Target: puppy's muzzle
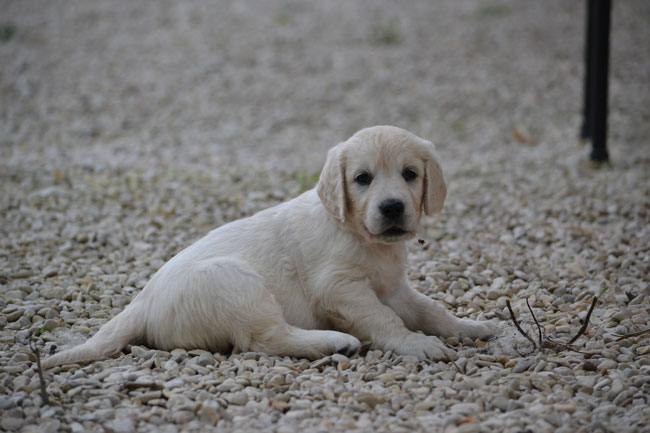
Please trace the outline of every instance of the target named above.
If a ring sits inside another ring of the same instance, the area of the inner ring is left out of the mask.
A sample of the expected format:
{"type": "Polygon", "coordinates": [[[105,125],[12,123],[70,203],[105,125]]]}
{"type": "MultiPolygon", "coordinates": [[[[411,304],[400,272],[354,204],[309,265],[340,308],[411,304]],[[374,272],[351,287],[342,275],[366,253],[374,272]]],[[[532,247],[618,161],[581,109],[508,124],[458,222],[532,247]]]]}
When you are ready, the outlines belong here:
{"type": "Polygon", "coordinates": [[[395,199],[386,199],[379,204],[379,210],[382,216],[386,221],[393,222],[397,221],[401,219],[404,213],[404,204],[401,200],[395,199]]]}

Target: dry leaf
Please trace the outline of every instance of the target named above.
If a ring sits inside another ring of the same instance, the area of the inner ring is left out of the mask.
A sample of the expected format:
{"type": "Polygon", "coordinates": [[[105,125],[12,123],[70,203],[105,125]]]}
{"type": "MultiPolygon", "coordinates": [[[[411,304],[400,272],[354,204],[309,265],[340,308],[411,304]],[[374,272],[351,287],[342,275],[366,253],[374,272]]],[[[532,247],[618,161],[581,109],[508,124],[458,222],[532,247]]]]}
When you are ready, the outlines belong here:
{"type": "Polygon", "coordinates": [[[568,230],[576,232],[584,236],[590,237],[592,233],[580,227],[576,226],[571,226],[567,228],[568,230]]]}
{"type": "Polygon", "coordinates": [[[270,405],[272,409],[284,412],[288,410],[290,405],[286,402],[277,400],[270,400],[270,405]]]}
{"type": "Polygon", "coordinates": [[[470,415],[470,416],[467,417],[459,422],[457,425],[467,424],[469,423],[473,423],[476,421],[475,417],[470,415]]]}
{"type": "Polygon", "coordinates": [[[532,146],[536,144],[535,141],[528,137],[522,134],[517,128],[513,128],[513,135],[514,137],[518,142],[532,146]]]}

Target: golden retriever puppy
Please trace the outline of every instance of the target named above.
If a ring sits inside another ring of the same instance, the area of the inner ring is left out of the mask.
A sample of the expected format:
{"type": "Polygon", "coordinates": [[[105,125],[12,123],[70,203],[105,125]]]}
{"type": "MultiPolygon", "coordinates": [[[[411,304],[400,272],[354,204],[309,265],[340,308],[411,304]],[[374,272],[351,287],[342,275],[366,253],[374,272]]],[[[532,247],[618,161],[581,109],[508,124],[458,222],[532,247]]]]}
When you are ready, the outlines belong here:
{"type": "Polygon", "coordinates": [[[456,318],[428,297],[409,287],[405,273],[406,250],[405,241],[416,235],[423,214],[434,214],[442,209],[446,194],[446,184],[434,145],[405,130],[388,126],[378,126],[362,130],[330,150],[317,187],[292,200],[216,229],[175,256],[158,271],[129,305],[85,343],[52,356],[43,362],[44,368],[71,362],[85,362],[114,354],[129,344],[144,344],[157,349],[199,348],[215,351],[255,351],[315,359],[334,353],[354,354],[361,346],[429,359],[447,359],[454,356],[436,336],[488,337],[496,330],[494,324],[456,318]]]}

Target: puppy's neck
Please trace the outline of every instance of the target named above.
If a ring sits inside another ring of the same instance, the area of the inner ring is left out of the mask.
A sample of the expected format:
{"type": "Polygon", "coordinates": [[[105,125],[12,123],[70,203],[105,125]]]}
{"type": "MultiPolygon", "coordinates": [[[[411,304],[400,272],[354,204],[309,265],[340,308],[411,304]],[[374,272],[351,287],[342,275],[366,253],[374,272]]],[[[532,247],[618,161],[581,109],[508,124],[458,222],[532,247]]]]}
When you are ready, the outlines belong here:
{"type": "Polygon", "coordinates": [[[368,242],[363,245],[374,254],[384,260],[388,260],[389,262],[393,262],[402,266],[406,263],[406,246],[405,241],[400,241],[398,242],[390,243],[368,242]]]}

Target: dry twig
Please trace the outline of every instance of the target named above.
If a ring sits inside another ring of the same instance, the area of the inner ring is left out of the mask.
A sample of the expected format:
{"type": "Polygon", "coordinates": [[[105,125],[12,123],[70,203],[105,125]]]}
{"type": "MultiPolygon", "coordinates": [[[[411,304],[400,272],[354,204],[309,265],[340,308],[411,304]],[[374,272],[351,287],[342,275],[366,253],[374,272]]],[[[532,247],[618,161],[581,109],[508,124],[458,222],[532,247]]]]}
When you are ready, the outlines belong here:
{"type": "Polygon", "coordinates": [[[543,342],[543,336],[542,329],[530,305],[528,298],[526,298],[526,302],[527,306],[536,325],[538,329],[538,334],[540,348],[542,346],[543,342]]]}
{"type": "MultiPolygon", "coordinates": [[[[591,315],[598,300],[600,296],[600,293],[599,295],[593,298],[591,305],[585,318],[582,326],[579,331],[567,344],[569,345],[576,341],[577,339],[585,333],[588,326],[591,315]]],[[[603,291],[601,291],[602,295],[603,291]]]]}
{"type": "Polygon", "coordinates": [[[39,378],[41,393],[42,400],[44,405],[51,405],[46,389],[46,385],[42,370],[40,359],[40,353],[37,346],[36,348],[32,343],[31,338],[28,345],[36,357],[37,371],[39,378]]]}
{"type": "Polygon", "coordinates": [[[580,351],[573,343],[586,333],[591,315],[599,298],[608,289],[604,288],[597,296],[593,298],[591,305],[581,327],[574,337],[573,337],[566,343],[557,341],[545,336],[530,304],[528,299],[525,300],[530,313],[538,329],[539,345],[535,343],[532,337],[525,331],[521,327],[514,313],[509,300],[506,300],[506,305],[509,311],[512,320],[518,332],[533,344],[533,352],[537,350],[549,349],[558,352],[567,350],[577,352],[582,354],[589,358],[597,354],[580,351]]]}
{"type": "Polygon", "coordinates": [[[613,334],[617,336],[617,341],[620,341],[626,338],[631,338],[640,336],[650,332],[650,328],[648,328],[643,330],[622,335],[615,334],[613,334]]]}
{"type": "Polygon", "coordinates": [[[530,341],[533,345],[535,351],[537,348],[537,346],[534,340],[523,330],[519,324],[513,311],[509,300],[506,300],[506,305],[510,313],[512,321],[519,332],[522,335],[530,341]]]}

